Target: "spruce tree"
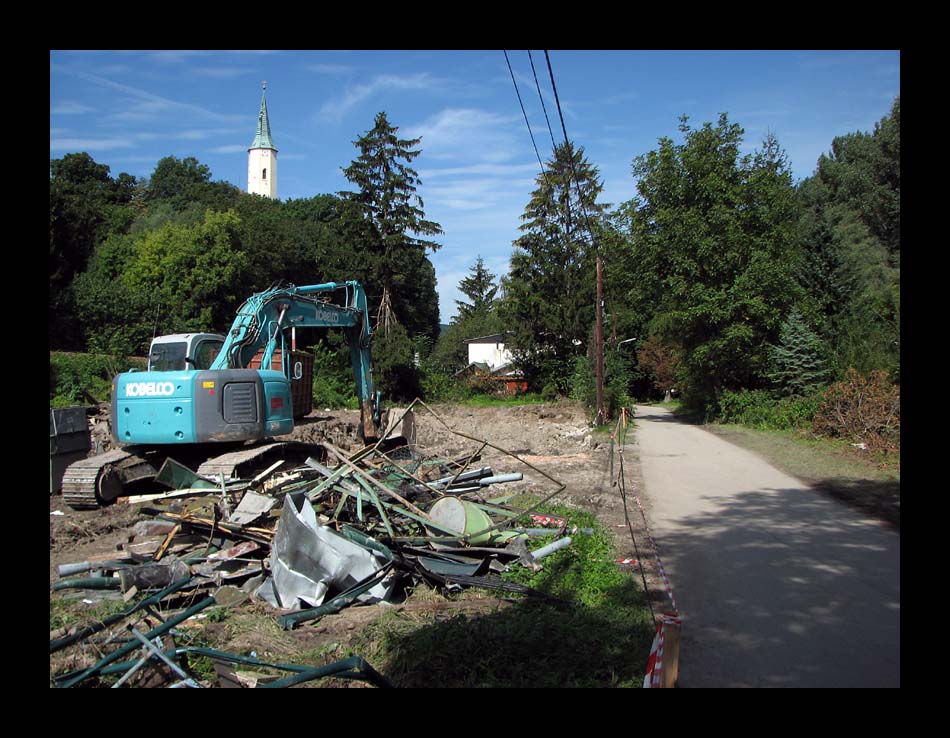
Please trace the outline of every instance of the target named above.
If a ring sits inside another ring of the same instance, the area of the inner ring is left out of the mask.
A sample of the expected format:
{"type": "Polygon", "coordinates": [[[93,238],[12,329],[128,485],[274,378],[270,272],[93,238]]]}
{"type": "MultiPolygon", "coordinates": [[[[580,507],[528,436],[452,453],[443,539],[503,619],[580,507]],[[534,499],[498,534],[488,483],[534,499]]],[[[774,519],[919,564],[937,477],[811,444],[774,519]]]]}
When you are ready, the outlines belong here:
{"type": "Polygon", "coordinates": [[[342,198],[357,205],[370,229],[372,242],[365,245],[371,256],[374,286],[381,291],[377,302],[385,308],[390,305],[397,321],[406,327],[410,337],[423,333],[435,337],[438,331],[438,299],[435,289],[434,271],[426,256],[426,250],[437,251],[440,244],[422,237],[438,235],[443,232],[440,224],[426,219],[423,201],[417,190],[421,183],[417,172],[408,165],[422,153],[417,147],[422,139],[399,139],[397,126],[391,126],[384,111],[376,115],[373,128],[354,142],[361,154],[343,172],[347,179],[358,187],[357,192],[339,192],[342,198]]]}
{"type": "Polygon", "coordinates": [[[471,267],[469,276],[460,281],[459,289],[471,302],[456,300],[458,311],[455,322],[460,323],[471,317],[481,317],[486,315],[493,309],[494,301],[498,288],[495,282],[496,276],[485,267],[483,258],[479,254],[475,264],[471,267]]]}
{"type": "Polygon", "coordinates": [[[773,368],[769,376],[782,394],[800,396],[829,380],[829,373],[824,348],[818,336],[810,329],[800,312],[796,309],[791,312],[782,327],[779,343],[771,348],[770,352],[773,368]]]}
{"type": "Polygon", "coordinates": [[[603,188],[598,169],[586,160],[583,150],[568,142],[555,148],[554,157],[536,180],[537,185],[522,217],[524,235],[515,241],[509,276],[505,281],[504,320],[512,332],[514,354],[530,383],[539,388],[549,387],[567,395],[576,357],[585,355],[591,326],[595,318],[595,257],[593,239],[602,229],[606,205],[596,202],[603,188]]]}

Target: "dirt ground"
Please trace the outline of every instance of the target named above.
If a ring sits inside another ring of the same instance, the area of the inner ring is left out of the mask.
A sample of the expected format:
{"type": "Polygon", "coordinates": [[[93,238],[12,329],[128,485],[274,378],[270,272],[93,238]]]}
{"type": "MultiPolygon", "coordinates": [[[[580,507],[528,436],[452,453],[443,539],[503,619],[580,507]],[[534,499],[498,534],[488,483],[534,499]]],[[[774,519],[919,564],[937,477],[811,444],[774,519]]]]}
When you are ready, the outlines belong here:
{"type": "MultiPolygon", "coordinates": [[[[491,466],[495,474],[523,472],[524,481],[499,485],[498,495],[524,490],[544,497],[564,486],[551,502],[582,508],[593,513],[614,535],[618,559],[639,559],[644,567],[622,563],[641,587],[644,576],[655,613],[670,609],[654,565],[653,552],[636,499],[640,485],[632,428],[628,432],[624,461],[627,516],[616,479],[620,464],[615,448],[612,455],[610,433],[593,432],[580,405],[570,402],[517,406],[473,407],[453,405],[417,406],[408,421],[399,407],[389,410],[389,423],[429,455],[458,459],[469,456],[487,442],[475,466],[491,466]]],[[[66,506],[58,494],[50,497],[50,584],[58,579],[57,566],[123,550],[141,537],[142,521],[150,519],[140,513],[140,506],[118,503],[99,510],[75,511],[66,506]]],[[[359,417],[356,411],[317,411],[299,422],[292,438],[315,443],[326,440],[346,450],[361,447],[356,433],[359,417]]],[[[311,645],[372,618],[380,607],[348,607],[337,615],[324,618],[314,627],[291,631],[301,644],[311,645]]],[[[100,448],[108,445],[100,427],[96,430],[100,448]]],[[[247,603],[254,608],[268,608],[262,603],[247,603]]]]}

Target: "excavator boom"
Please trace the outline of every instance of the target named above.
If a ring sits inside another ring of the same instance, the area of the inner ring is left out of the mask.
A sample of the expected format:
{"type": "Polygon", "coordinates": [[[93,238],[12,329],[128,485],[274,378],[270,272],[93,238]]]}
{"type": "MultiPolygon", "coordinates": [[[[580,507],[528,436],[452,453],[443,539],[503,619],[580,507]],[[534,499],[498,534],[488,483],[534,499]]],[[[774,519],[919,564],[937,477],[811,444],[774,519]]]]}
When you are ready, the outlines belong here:
{"type": "Polygon", "coordinates": [[[291,388],[294,368],[286,334],[294,327],[325,327],[342,329],[350,350],[355,392],[360,401],[362,433],[366,442],[377,439],[380,414],[372,376],[371,355],[372,334],[365,291],[357,281],[300,286],[287,285],[254,294],[241,306],[217,356],[208,369],[132,372],[117,375],[112,385],[112,434],[119,443],[128,446],[121,458],[104,455],[100,464],[89,458],[64,476],[64,490],[70,489],[68,502],[75,507],[89,507],[119,495],[128,483],[141,481],[154,472],[136,461],[156,450],[167,456],[177,446],[176,455],[204,444],[243,443],[290,434],[295,426],[291,388]],[[280,370],[270,368],[278,355],[280,370]]]}

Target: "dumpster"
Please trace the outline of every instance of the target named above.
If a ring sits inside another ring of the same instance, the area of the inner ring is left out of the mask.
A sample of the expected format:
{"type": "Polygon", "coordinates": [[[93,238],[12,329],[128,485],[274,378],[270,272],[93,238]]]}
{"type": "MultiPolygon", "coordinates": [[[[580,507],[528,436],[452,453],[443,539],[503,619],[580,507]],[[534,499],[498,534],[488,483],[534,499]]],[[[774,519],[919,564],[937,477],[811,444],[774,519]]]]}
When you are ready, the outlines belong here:
{"type": "Polygon", "coordinates": [[[74,462],[87,457],[91,444],[91,439],[87,421],[85,407],[81,406],[50,408],[50,495],[62,490],[62,477],[67,467],[74,462]]]}

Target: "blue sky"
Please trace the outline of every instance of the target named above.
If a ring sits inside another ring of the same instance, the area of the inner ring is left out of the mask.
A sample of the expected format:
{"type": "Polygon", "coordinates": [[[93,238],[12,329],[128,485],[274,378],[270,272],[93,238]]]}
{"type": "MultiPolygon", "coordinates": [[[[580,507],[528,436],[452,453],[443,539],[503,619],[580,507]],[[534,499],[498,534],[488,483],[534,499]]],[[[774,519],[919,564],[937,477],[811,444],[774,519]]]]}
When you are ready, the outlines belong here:
{"type": "MultiPolygon", "coordinates": [[[[457,286],[480,254],[494,273],[505,274],[521,217],[540,170],[503,51],[56,51],[50,51],[50,158],[84,150],[111,170],[148,178],[162,156],[194,157],[211,168],[213,178],[247,189],[247,149],[253,140],[263,80],[267,80],[267,101],[274,143],[278,150],[278,198],[305,198],[352,188],[340,171],[358,155],[352,142],[372,127],[375,114],[383,110],[404,138],[422,137],[421,154],[415,161],[427,216],[443,225],[442,248],[431,257],[436,269],[443,323],[454,315],[457,286]]],[[[617,204],[635,196],[631,160],[655,148],[659,137],[679,139],[678,118],[685,113],[693,126],[716,121],[722,111],[746,130],[745,150],[754,150],[769,131],[775,134],[789,157],[796,180],[809,176],[835,136],[874,129],[900,91],[900,51],[554,51],[548,51],[568,137],[582,148],[605,182],[603,202],[617,204]]],[[[507,51],[541,157],[547,162],[553,148],[526,50],[507,51]]],[[[531,53],[556,142],[564,140],[543,51],[531,53]]]]}

